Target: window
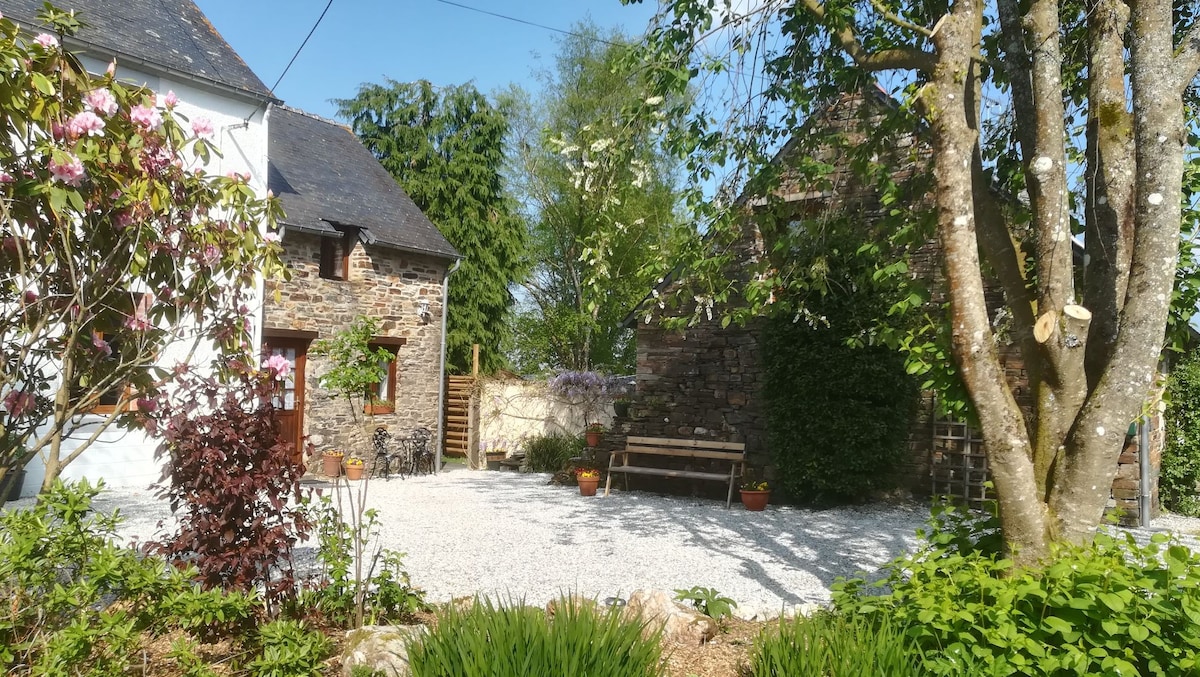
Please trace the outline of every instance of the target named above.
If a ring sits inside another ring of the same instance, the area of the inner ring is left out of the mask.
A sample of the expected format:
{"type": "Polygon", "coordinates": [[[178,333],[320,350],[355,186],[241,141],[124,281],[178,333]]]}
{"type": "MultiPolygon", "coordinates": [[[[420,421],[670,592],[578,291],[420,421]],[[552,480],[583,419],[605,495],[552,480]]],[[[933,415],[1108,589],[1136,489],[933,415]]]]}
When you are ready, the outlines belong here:
{"type": "Polygon", "coordinates": [[[341,237],[322,237],[320,255],[320,277],[324,279],[345,281],[349,279],[350,261],[350,256],[358,236],[358,228],[337,226],[341,237]]]}
{"type": "Polygon", "coordinates": [[[384,378],[369,390],[363,412],[373,414],[394,413],[397,382],[399,347],[405,344],[405,339],[381,337],[368,346],[373,350],[383,349],[387,356],[381,366],[385,372],[384,378]]]}
{"type": "MultiPolygon", "coordinates": [[[[136,395],[128,384],[119,384],[108,390],[100,393],[96,399],[96,404],[86,411],[87,413],[104,414],[136,410],[136,395]]],[[[108,364],[95,370],[95,373],[102,373],[111,369],[119,369],[122,359],[122,352],[123,346],[121,338],[108,336],[101,332],[96,332],[91,339],[96,347],[105,346],[111,351],[101,359],[108,364]]],[[[72,399],[76,401],[94,393],[77,384],[72,393],[72,399]]]]}

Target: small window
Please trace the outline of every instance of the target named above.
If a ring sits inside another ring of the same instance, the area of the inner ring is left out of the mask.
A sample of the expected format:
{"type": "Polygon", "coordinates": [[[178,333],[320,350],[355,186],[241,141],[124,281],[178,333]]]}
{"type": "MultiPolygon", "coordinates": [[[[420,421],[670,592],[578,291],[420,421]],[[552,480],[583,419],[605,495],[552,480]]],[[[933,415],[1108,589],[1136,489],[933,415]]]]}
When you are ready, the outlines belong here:
{"type": "Polygon", "coordinates": [[[398,364],[399,346],[403,344],[401,338],[400,342],[373,343],[369,346],[372,350],[383,349],[387,357],[381,365],[387,374],[382,380],[369,390],[364,407],[366,413],[377,414],[394,412],[396,392],[398,364]]]}
{"type": "Polygon", "coordinates": [[[350,255],[353,250],[358,234],[358,229],[349,227],[338,227],[341,237],[321,237],[320,266],[320,278],[344,281],[349,279],[350,261],[350,255]]]}
{"type": "MultiPolygon", "coordinates": [[[[131,387],[125,384],[119,384],[110,389],[99,394],[93,406],[87,409],[87,413],[102,414],[130,411],[136,409],[136,396],[131,387]]],[[[96,332],[92,339],[94,344],[101,345],[106,345],[111,352],[103,360],[113,363],[114,369],[121,362],[123,345],[120,337],[107,336],[101,332],[96,332]]],[[[77,386],[72,393],[72,398],[75,402],[84,397],[85,393],[82,387],[77,386]]]]}

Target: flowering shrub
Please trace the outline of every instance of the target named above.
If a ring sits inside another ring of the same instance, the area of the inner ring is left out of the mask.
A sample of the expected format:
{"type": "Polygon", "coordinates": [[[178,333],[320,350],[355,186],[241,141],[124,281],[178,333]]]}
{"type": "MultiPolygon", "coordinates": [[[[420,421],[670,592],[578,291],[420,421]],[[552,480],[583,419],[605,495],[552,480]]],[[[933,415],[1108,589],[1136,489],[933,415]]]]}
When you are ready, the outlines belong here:
{"type": "Polygon", "coordinates": [[[601,375],[595,372],[585,371],[564,371],[547,380],[547,388],[551,393],[572,401],[595,399],[606,395],[608,391],[607,380],[601,375]]]}
{"type": "Polygon", "coordinates": [[[283,276],[279,245],[262,237],[280,211],[277,202],[260,200],[244,176],[213,177],[202,169],[216,149],[208,138],[211,123],[187,120],[176,108],[178,98],[123,84],[110,71],[93,78],[60,45],[81,23],[73,14],[47,6],[38,18],[50,30],[27,42],[13,21],[0,17],[0,59],[5,65],[0,115],[7,122],[0,140],[0,296],[0,421],[0,476],[41,454],[47,468],[43,489],[109,425],[137,426],[138,417],[122,413],[141,401],[151,402],[166,380],[153,367],[164,353],[187,354],[206,345],[248,364],[252,349],[246,318],[257,275],[283,276]],[[115,398],[119,403],[110,414],[88,416],[86,433],[76,430],[80,417],[115,398]],[[61,445],[68,436],[81,444],[61,445]]]}

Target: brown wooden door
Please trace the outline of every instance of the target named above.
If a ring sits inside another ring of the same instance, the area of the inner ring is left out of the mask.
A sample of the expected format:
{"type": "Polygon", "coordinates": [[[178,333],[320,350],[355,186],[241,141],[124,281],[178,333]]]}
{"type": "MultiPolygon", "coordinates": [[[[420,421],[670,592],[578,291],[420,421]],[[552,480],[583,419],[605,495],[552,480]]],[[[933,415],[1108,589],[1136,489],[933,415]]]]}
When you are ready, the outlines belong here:
{"type": "Polygon", "coordinates": [[[303,429],[306,353],[309,343],[308,339],[282,338],[269,337],[265,339],[264,356],[281,355],[287,359],[291,367],[288,377],[274,399],[277,415],[281,423],[284,439],[296,449],[297,458],[303,459],[303,429]]]}

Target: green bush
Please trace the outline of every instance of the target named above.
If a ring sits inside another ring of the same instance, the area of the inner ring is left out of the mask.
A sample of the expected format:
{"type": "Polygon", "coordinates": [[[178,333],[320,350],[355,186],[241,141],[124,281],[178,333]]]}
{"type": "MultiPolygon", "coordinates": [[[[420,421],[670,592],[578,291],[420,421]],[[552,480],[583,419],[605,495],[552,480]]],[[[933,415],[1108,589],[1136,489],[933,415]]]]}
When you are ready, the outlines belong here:
{"type": "Polygon", "coordinates": [[[839,611],[899,623],[925,655],[923,668],[932,675],[1170,675],[1197,674],[1200,651],[1200,557],[1160,534],[1141,547],[1128,534],[1122,541],[1100,533],[1089,547],[1058,545],[1044,568],[1016,568],[1011,560],[973,548],[963,549],[939,544],[935,539],[913,555],[892,562],[888,578],[876,584],[887,591],[871,595],[861,579],[835,584],[834,599],[839,611]]]}
{"type": "Polygon", "coordinates": [[[1200,516],[1200,497],[1197,493],[1197,484],[1200,480],[1200,354],[1194,352],[1172,371],[1167,388],[1166,437],[1161,466],[1160,483],[1161,500],[1168,510],[1191,516],[1200,516]]]}
{"type": "Polygon", "coordinates": [[[872,619],[866,616],[841,614],[822,611],[808,618],[800,617],[790,620],[781,620],[778,627],[764,630],[755,641],[750,657],[751,674],[755,677],[907,677],[918,674],[919,654],[897,626],[886,618],[872,619]]]}
{"type": "Polygon", "coordinates": [[[838,328],[811,327],[782,318],[770,321],[764,334],[765,395],[768,423],[768,442],[777,471],[777,485],[795,500],[807,503],[831,503],[862,500],[875,490],[890,488],[896,483],[894,473],[907,454],[907,436],[915,413],[919,392],[916,382],[905,373],[903,356],[885,347],[849,347],[838,328]]]}
{"type": "Polygon", "coordinates": [[[526,461],[528,468],[533,472],[557,472],[563,468],[570,458],[582,455],[584,448],[584,442],[578,437],[552,434],[545,436],[535,437],[525,443],[526,461]]]}
{"type": "Polygon", "coordinates": [[[625,619],[620,608],[605,609],[567,599],[559,601],[552,616],[539,609],[518,604],[496,606],[484,599],[465,609],[449,606],[429,634],[413,642],[409,649],[410,667],[413,677],[524,677],[532,675],[570,675],[574,677],[643,677],[663,675],[659,634],[643,635],[643,624],[625,619]]]}
{"type": "Polygon", "coordinates": [[[317,676],[323,674],[323,661],[331,653],[332,643],[322,632],[307,629],[302,623],[290,620],[279,620],[262,626],[258,632],[258,642],[262,653],[247,666],[252,677],[294,677],[317,676]]]}

